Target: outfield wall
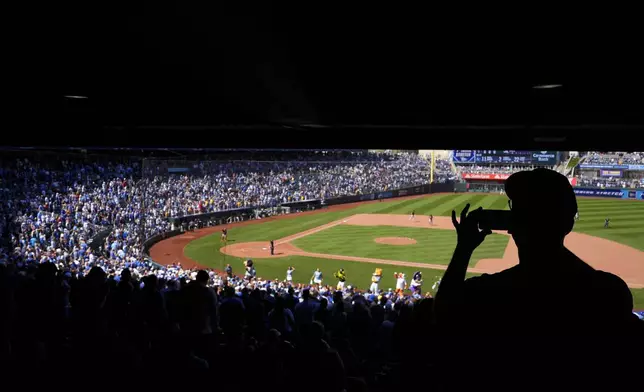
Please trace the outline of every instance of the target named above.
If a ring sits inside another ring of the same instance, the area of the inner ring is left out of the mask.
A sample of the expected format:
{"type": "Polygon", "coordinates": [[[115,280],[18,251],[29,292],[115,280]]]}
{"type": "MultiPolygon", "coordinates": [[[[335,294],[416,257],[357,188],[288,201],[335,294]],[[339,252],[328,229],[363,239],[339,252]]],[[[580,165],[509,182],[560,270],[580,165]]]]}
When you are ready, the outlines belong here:
{"type": "MultiPolygon", "coordinates": [[[[608,188],[575,187],[574,187],[575,195],[579,197],[594,197],[620,199],[644,200],[644,189],[608,188]]],[[[460,183],[455,185],[455,192],[479,192],[492,193],[496,190],[490,190],[470,188],[466,183],[460,183]]],[[[502,187],[502,183],[497,183],[489,185],[493,186],[502,187]]]]}
{"type": "Polygon", "coordinates": [[[168,238],[176,236],[182,233],[182,230],[171,230],[171,231],[160,233],[146,239],[143,244],[143,255],[147,262],[149,262],[159,267],[164,267],[159,264],[155,262],[149,256],[149,250],[152,246],[161,241],[168,238]]]}
{"type": "Polygon", "coordinates": [[[608,198],[623,199],[640,200],[644,200],[644,190],[640,189],[621,189],[617,188],[613,189],[580,187],[575,187],[574,189],[576,196],[586,196],[608,198]]]}

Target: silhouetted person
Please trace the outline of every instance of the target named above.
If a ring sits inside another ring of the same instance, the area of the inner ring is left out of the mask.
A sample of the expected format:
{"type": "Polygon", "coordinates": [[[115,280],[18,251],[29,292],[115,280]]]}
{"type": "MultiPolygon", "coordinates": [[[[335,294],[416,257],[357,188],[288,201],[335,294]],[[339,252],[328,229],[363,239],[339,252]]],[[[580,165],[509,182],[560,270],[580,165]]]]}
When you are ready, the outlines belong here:
{"type": "Polygon", "coordinates": [[[224,297],[220,306],[220,314],[221,326],[227,336],[238,336],[241,334],[243,326],[245,322],[245,307],[241,299],[236,296],[234,288],[228,286],[224,288],[224,297]]]}
{"type": "Polygon", "coordinates": [[[442,316],[450,317],[457,308],[468,313],[468,319],[475,314],[477,323],[493,331],[503,333],[500,329],[514,331],[518,328],[529,328],[538,327],[537,332],[572,333],[578,334],[591,329],[600,322],[602,328],[619,325],[630,318],[633,305],[632,295],[623,280],[612,274],[594,269],[577,257],[564,246],[564,237],[572,231],[577,205],[574,192],[566,177],[556,172],[544,168],[531,171],[515,173],[507,181],[505,187],[511,206],[511,226],[509,231],[518,247],[520,264],[495,274],[487,274],[465,280],[465,272],[472,253],[490,232],[478,230],[479,211],[474,211],[466,217],[469,206],[462,211],[460,224],[453,213],[453,220],[458,232],[458,244],[451,262],[443,278],[437,297],[437,308],[442,316]],[[584,309],[593,313],[596,320],[593,324],[583,314],[584,309]],[[522,308],[531,308],[530,313],[518,310],[522,308]],[[546,294],[552,301],[543,301],[546,294]]]}
{"type": "Polygon", "coordinates": [[[330,317],[330,312],[328,309],[328,301],[326,297],[322,297],[318,308],[315,313],[314,317],[315,321],[320,322],[326,329],[329,325],[330,317]]]}
{"type": "Polygon", "coordinates": [[[345,311],[345,306],[342,294],[341,292],[335,292],[333,298],[333,308],[331,312],[329,325],[331,330],[331,334],[333,338],[344,339],[347,335],[347,315],[345,311]]]}
{"type": "Polygon", "coordinates": [[[150,338],[158,338],[162,333],[166,331],[168,317],[164,297],[160,291],[158,285],[158,278],[154,275],[149,275],[144,278],[144,286],[141,291],[138,303],[137,315],[141,318],[145,325],[150,338]]]}
{"type": "MultiPolygon", "coordinates": [[[[510,233],[518,248],[519,264],[498,273],[465,279],[465,273],[472,253],[491,232],[479,229],[480,209],[467,214],[469,205],[464,208],[459,223],[453,211],[452,218],[458,237],[457,247],[443,279],[436,297],[436,314],[439,327],[453,335],[476,330],[482,344],[475,350],[468,350],[469,360],[481,365],[481,372],[486,366],[507,369],[506,373],[515,376],[521,371],[536,376],[537,366],[549,361],[556,361],[548,366],[549,372],[539,368],[539,380],[552,379],[558,366],[571,372],[574,364],[583,368],[597,362],[597,357],[605,349],[620,344],[616,342],[599,345],[598,338],[610,339],[631,331],[633,302],[631,293],[622,279],[610,273],[596,270],[577,257],[564,246],[564,237],[572,231],[577,207],[575,194],[567,178],[559,173],[545,169],[514,173],[506,182],[505,187],[511,210],[510,233]]],[[[448,347],[447,355],[456,351],[462,352],[463,348],[448,347]]],[[[451,343],[456,344],[462,340],[456,339],[451,343]]]]}
{"type": "Polygon", "coordinates": [[[266,323],[264,318],[265,314],[264,310],[264,306],[261,300],[260,291],[258,288],[249,293],[245,293],[243,299],[244,305],[246,309],[246,316],[249,335],[258,338],[262,337],[266,323]]]}
{"type": "Polygon", "coordinates": [[[78,366],[91,362],[98,365],[97,361],[105,361],[103,350],[109,346],[108,331],[108,321],[109,313],[106,307],[107,298],[109,287],[106,281],[106,273],[99,267],[92,267],[87,276],[72,284],[70,296],[73,331],[73,339],[76,343],[75,350],[74,364],[78,366]]]}
{"type": "Polygon", "coordinates": [[[120,275],[120,280],[117,284],[115,289],[111,291],[108,298],[108,302],[111,315],[111,327],[123,337],[127,336],[132,330],[133,324],[132,324],[135,313],[133,306],[135,287],[135,282],[129,269],[125,267],[120,275]]]}
{"type": "Polygon", "coordinates": [[[359,297],[358,298],[354,298],[355,302],[352,308],[352,312],[348,316],[348,326],[352,344],[354,349],[358,355],[365,355],[370,348],[369,335],[371,324],[371,317],[368,305],[364,300],[358,301],[359,297]]]}
{"type": "Polygon", "coordinates": [[[294,289],[293,287],[289,287],[287,293],[288,294],[284,296],[285,302],[285,307],[289,309],[294,313],[296,304],[296,300],[294,294],[294,289]]]}
{"type": "Polygon", "coordinates": [[[330,348],[329,344],[324,340],[325,334],[324,326],[320,323],[315,321],[309,324],[304,324],[301,329],[302,333],[300,345],[297,348],[299,353],[298,358],[307,358],[298,362],[293,370],[293,385],[304,385],[308,383],[307,388],[308,391],[340,391],[344,389],[345,375],[345,371],[344,366],[340,357],[336,351],[330,348]],[[317,375],[321,376],[315,378],[315,382],[311,383],[311,377],[317,375]],[[314,369],[317,371],[312,374],[309,369],[314,369]]]}
{"type": "Polygon", "coordinates": [[[318,304],[311,299],[310,292],[309,288],[302,291],[302,301],[295,306],[295,310],[294,314],[296,323],[298,327],[310,324],[314,321],[314,317],[315,313],[318,308],[318,304]]]}
{"type": "Polygon", "coordinates": [[[178,325],[180,321],[181,315],[181,292],[179,289],[179,282],[176,280],[170,280],[166,282],[167,289],[163,291],[164,300],[170,323],[174,326],[178,325]]]}
{"type": "Polygon", "coordinates": [[[208,272],[201,270],[197,272],[196,280],[189,283],[181,289],[183,312],[180,324],[181,331],[187,336],[191,337],[193,341],[208,340],[208,336],[212,335],[217,329],[218,321],[217,317],[218,299],[216,294],[213,289],[207,286],[209,279],[208,272]]]}
{"type": "Polygon", "coordinates": [[[285,308],[285,300],[281,297],[277,297],[274,308],[268,315],[269,326],[277,331],[287,339],[292,335],[295,324],[293,313],[287,308],[285,308]]]}

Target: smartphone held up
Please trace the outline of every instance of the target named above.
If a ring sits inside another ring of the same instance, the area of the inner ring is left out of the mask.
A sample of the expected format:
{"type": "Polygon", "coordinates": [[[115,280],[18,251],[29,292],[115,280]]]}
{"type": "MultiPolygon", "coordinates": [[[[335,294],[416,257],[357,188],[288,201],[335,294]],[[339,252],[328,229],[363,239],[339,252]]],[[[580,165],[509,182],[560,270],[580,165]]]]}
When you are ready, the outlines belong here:
{"type": "Polygon", "coordinates": [[[505,231],[509,230],[510,226],[510,222],[511,212],[508,210],[488,210],[484,209],[480,211],[480,217],[479,226],[481,229],[485,229],[501,231],[505,231]]]}

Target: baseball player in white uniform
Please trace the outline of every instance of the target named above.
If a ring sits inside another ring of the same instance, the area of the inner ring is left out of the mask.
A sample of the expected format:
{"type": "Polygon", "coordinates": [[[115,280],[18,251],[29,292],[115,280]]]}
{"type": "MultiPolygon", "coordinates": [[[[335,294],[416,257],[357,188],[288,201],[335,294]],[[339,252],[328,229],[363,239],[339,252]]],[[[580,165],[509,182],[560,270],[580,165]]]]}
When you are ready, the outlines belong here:
{"type": "Polygon", "coordinates": [[[317,268],[313,275],[313,277],[312,282],[316,284],[320,285],[322,284],[323,276],[323,275],[319,268],[317,268]]]}
{"type": "Polygon", "coordinates": [[[291,266],[289,266],[286,272],[286,281],[290,283],[293,281],[293,274],[294,268],[291,266]]]}

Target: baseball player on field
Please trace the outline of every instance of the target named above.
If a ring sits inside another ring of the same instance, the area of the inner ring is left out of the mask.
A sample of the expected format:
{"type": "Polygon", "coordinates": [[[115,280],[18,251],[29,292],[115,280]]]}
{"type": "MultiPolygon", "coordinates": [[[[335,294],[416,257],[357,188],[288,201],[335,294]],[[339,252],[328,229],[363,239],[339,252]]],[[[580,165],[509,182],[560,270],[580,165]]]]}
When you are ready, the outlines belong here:
{"type": "Polygon", "coordinates": [[[293,274],[294,268],[291,266],[289,266],[286,272],[286,281],[290,283],[292,283],[293,279],[293,274]]]}
{"type": "Polygon", "coordinates": [[[323,275],[319,268],[317,268],[312,277],[310,284],[316,283],[314,284],[320,285],[322,284],[323,276],[323,275]]]}

